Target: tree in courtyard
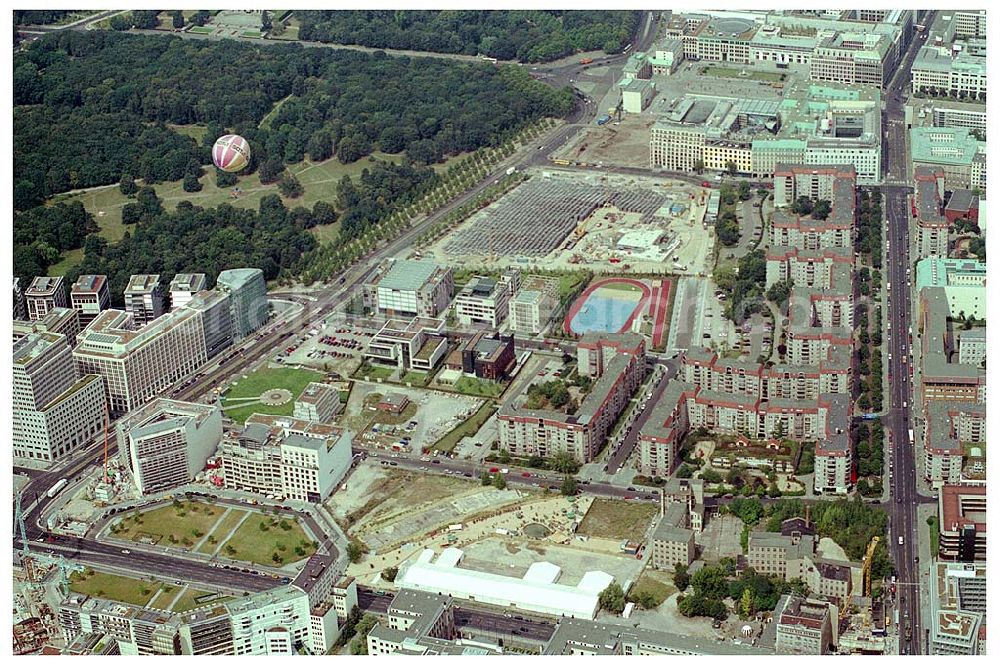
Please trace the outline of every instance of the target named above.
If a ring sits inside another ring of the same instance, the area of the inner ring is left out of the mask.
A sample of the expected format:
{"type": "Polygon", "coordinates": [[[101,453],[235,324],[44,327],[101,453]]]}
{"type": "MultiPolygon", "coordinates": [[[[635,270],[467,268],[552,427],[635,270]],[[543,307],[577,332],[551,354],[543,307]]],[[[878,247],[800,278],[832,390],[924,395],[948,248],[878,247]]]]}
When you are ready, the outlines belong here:
{"type": "Polygon", "coordinates": [[[363,545],[355,539],[352,539],[347,546],[347,552],[350,562],[355,563],[360,561],[364,553],[363,545]]]}
{"type": "Polygon", "coordinates": [[[172,25],[174,29],[178,29],[183,28],[185,23],[184,19],[183,12],[179,10],[175,10],[172,14],[172,25]]]}
{"type": "Polygon", "coordinates": [[[601,609],[614,613],[620,613],[624,610],[625,602],[625,597],[622,587],[616,582],[612,582],[599,594],[599,604],[601,609]]]}
{"type": "Polygon", "coordinates": [[[676,562],[673,577],[673,581],[675,586],[680,592],[684,592],[688,587],[690,583],[690,577],[687,566],[676,562]]]}
{"type": "Polygon", "coordinates": [[[507,485],[504,475],[500,473],[496,473],[493,479],[493,486],[498,489],[502,490],[506,489],[507,485]]]}

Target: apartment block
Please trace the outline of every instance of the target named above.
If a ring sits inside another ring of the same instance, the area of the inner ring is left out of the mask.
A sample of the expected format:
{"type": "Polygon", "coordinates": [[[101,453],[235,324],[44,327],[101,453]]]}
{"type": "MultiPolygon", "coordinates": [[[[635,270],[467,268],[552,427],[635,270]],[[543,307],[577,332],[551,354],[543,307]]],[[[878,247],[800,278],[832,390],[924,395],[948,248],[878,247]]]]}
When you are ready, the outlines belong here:
{"type": "Polygon", "coordinates": [[[171,281],[169,285],[169,292],[170,306],[172,310],[177,309],[187,304],[196,293],[207,290],[207,278],[205,274],[199,273],[178,273],[171,281]]]}
{"type": "Polygon", "coordinates": [[[568,452],[580,463],[590,462],[603,445],[609,431],[645,376],[645,342],[638,334],[589,334],[583,335],[578,344],[578,361],[581,373],[596,378],[590,390],[573,413],[567,413],[553,409],[529,409],[524,406],[524,396],[517,396],[503,405],[497,414],[501,448],[519,456],[550,456],[558,452],[568,452]]]}
{"type": "Polygon", "coordinates": [[[787,580],[801,577],[806,560],[813,558],[816,547],[816,538],[810,534],[789,536],[770,532],[752,531],[748,537],[747,565],[760,574],[779,576],[787,580]]]}
{"type": "MultiPolygon", "coordinates": [[[[951,315],[959,318],[968,317],[985,320],[987,307],[986,272],[986,262],[972,259],[949,259],[941,257],[930,257],[917,262],[915,286],[918,292],[925,288],[937,287],[943,289],[948,302],[948,310],[951,315]]],[[[956,338],[961,332],[955,332],[956,338]]]]}
{"type": "Polygon", "coordinates": [[[84,328],[99,314],[110,307],[110,292],[107,277],[103,275],[81,275],[73,285],[70,292],[70,301],[73,309],[78,312],[80,329],[84,328]]]}
{"type": "Polygon", "coordinates": [[[417,260],[390,260],[380,266],[372,278],[363,285],[364,305],[384,315],[391,317],[408,317],[431,318],[436,317],[447,309],[454,290],[453,272],[450,268],[440,266],[431,261],[417,260]]]}
{"type": "Polygon", "coordinates": [[[981,140],[966,127],[915,127],[910,130],[910,152],[915,174],[918,167],[924,166],[944,172],[944,182],[939,195],[943,201],[943,190],[970,189],[986,194],[986,171],[985,166],[986,142],[981,140]]]}
{"type": "Polygon", "coordinates": [[[131,316],[135,326],[140,329],[168,311],[166,291],[160,281],[160,274],[154,275],[132,275],[124,291],[125,310],[131,316]]]}
{"type": "Polygon", "coordinates": [[[959,364],[978,366],[984,364],[986,357],[986,332],[984,328],[974,328],[972,329],[959,331],[956,335],[958,341],[957,345],[959,355],[958,360],[959,364]]]}
{"type": "Polygon", "coordinates": [[[31,333],[52,333],[64,335],[67,345],[72,345],[81,329],[79,322],[79,312],[74,309],[59,307],[55,307],[40,319],[32,321],[18,320],[13,321],[13,337],[15,341],[31,333]]]}
{"type": "Polygon", "coordinates": [[[945,185],[945,171],[939,167],[916,166],[914,170],[915,192],[910,197],[910,211],[917,228],[916,243],[917,256],[921,258],[928,257],[947,257],[949,247],[948,236],[950,224],[943,212],[943,201],[945,185]]]}
{"type": "Polygon", "coordinates": [[[531,276],[524,279],[521,288],[508,304],[510,329],[518,334],[536,335],[542,332],[554,314],[558,306],[558,282],[554,279],[531,276]]]}
{"type": "Polygon", "coordinates": [[[972,402],[985,403],[986,377],[985,368],[975,365],[950,362],[954,345],[954,331],[950,330],[948,318],[959,314],[951,311],[947,293],[943,287],[926,287],[919,290],[917,319],[921,333],[920,343],[921,347],[920,361],[921,365],[920,384],[922,401],[972,402]]]}
{"type": "Polygon", "coordinates": [[[671,503],[665,510],[661,510],[661,517],[652,535],[652,557],[651,561],[654,568],[673,572],[675,565],[680,564],[687,567],[695,560],[695,531],[690,528],[688,519],[689,513],[688,507],[680,503],[671,503]]]}
{"type": "Polygon", "coordinates": [[[103,376],[112,414],[120,414],[134,410],[157,396],[176,381],[192,374],[207,361],[204,324],[201,313],[193,309],[185,308],[176,312],[161,316],[137,331],[130,314],[114,309],[104,311],[78,336],[79,343],[73,351],[73,359],[80,374],[97,374],[103,376]]]}
{"type": "Polygon", "coordinates": [[[32,321],[41,319],[53,309],[58,307],[65,308],[69,307],[63,277],[58,277],[39,276],[34,278],[24,293],[27,309],[28,319],[32,321]]]}
{"type": "Polygon", "coordinates": [[[139,493],[144,495],[170,489],[191,482],[198,473],[204,469],[207,461],[215,452],[222,437],[222,415],[219,406],[158,398],[122,418],[115,427],[120,457],[131,471],[134,484],[139,493]]]}
{"type": "Polygon", "coordinates": [[[20,320],[27,320],[27,309],[24,292],[21,286],[20,278],[14,276],[13,281],[13,294],[12,298],[13,306],[13,318],[15,321],[20,320]]]}
{"type": "Polygon", "coordinates": [[[107,408],[102,377],[92,374],[78,375],[72,363],[72,354],[63,335],[52,333],[31,333],[13,344],[12,443],[14,458],[47,462],[59,461],[89,444],[104,428],[107,418],[107,408]]]}

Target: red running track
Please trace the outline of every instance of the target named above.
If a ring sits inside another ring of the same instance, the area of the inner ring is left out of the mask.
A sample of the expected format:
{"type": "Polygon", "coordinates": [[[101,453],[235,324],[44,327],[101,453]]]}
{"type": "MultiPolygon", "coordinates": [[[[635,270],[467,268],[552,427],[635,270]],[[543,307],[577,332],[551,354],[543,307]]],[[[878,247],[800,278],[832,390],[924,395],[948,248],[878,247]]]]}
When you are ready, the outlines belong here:
{"type": "Polygon", "coordinates": [[[645,308],[651,297],[651,291],[648,285],[636,279],[614,277],[601,280],[590,285],[578,298],[564,319],[564,332],[578,336],[570,327],[570,323],[582,307],[591,294],[598,288],[609,283],[624,283],[632,285],[640,289],[643,295],[624,324],[617,332],[620,333],[629,329],[635,319],[645,308]]]}

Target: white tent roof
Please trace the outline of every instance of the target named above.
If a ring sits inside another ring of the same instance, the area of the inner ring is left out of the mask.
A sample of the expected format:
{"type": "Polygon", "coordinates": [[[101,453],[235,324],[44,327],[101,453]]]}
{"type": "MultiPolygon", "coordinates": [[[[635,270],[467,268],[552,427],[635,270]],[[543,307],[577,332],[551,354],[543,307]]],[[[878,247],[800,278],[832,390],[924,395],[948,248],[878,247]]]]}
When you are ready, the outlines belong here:
{"type": "Polygon", "coordinates": [[[433,551],[426,549],[401,574],[397,582],[401,588],[448,594],[456,598],[473,599],[478,602],[508,607],[514,606],[520,609],[542,613],[592,619],[596,615],[599,594],[614,578],[608,574],[598,571],[587,572],[577,587],[550,582],[560,573],[559,567],[547,562],[534,563],[523,579],[455,567],[461,556],[462,550],[448,548],[436,562],[432,562],[433,551]]]}

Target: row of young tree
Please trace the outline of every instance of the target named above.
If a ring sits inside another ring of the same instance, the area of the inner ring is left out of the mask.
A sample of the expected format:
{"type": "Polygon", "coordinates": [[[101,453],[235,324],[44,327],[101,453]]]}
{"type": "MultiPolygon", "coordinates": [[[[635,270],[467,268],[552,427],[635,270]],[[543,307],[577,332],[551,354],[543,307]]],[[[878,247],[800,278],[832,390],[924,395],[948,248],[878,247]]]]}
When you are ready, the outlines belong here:
{"type": "Polygon", "coordinates": [[[641,13],[637,11],[574,10],[486,11],[403,11],[395,10],[367,11],[296,11],[295,15],[300,22],[298,37],[303,40],[430,52],[488,56],[504,60],[517,60],[523,62],[547,62],[581,51],[603,50],[607,53],[620,53],[629,42],[639,25],[641,13]]]}
{"type": "Polygon", "coordinates": [[[444,156],[502,144],[522,127],[543,116],[563,116],[573,108],[575,98],[569,88],[555,89],[533,79],[522,68],[392,57],[341,50],[304,49],[294,44],[262,48],[239,42],[191,42],[172,37],[124,34],[102,31],[64,31],[46,36],[14,55],[14,208],[23,211],[62,191],[115,183],[124,172],[151,182],[182,178],[191,160],[209,164],[209,144],[228,129],[246,137],[252,148],[248,174],[261,167],[280,174],[282,164],[336,157],[348,164],[374,152],[405,153],[408,159],[425,164],[440,161],[444,156]],[[207,123],[208,130],[203,146],[167,126],[207,123]]]}

